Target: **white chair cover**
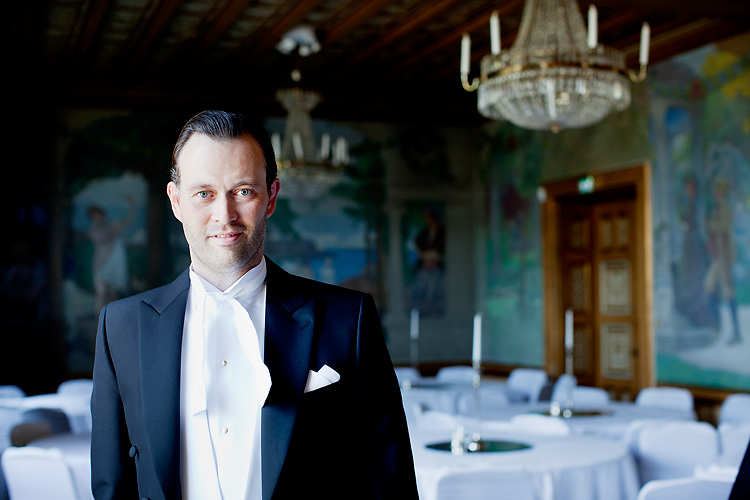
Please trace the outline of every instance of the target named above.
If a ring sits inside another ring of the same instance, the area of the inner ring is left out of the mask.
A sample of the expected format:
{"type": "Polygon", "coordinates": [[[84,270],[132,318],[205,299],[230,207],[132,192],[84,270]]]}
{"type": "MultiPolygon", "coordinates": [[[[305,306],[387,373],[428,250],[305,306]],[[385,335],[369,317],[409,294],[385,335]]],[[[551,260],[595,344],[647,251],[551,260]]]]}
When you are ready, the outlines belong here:
{"type": "Polygon", "coordinates": [[[436,380],[440,380],[441,382],[458,383],[473,383],[474,372],[473,368],[469,366],[448,366],[439,369],[436,375],[436,380]]]}
{"type": "Polygon", "coordinates": [[[20,406],[25,412],[41,410],[57,410],[62,411],[67,418],[69,426],[69,431],[79,434],[82,433],[90,433],[92,428],[92,417],[90,407],[90,402],[91,394],[71,393],[60,393],[46,394],[34,396],[29,396],[23,399],[20,406]]]}
{"type": "Polygon", "coordinates": [[[507,386],[513,392],[522,394],[523,398],[530,402],[537,402],[542,388],[546,384],[548,377],[547,373],[543,369],[517,368],[512,370],[507,380],[507,386]]]}
{"type": "Polygon", "coordinates": [[[551,400],[554,401],[562,402],[566,400],[568,396],[568,390],[572,395],[572,391],[577,385],[577,380],[575,376],[564,373],[558,377],[554,384],[551,400]]]}
{"type": "Polygon", "coordinates": [[[11,500],[79,500],[71,470],[65,461],[61,451],[57,449],[44,449],[27,446],[20,448],[13,447],[6,449],[1,458],[2,466],[11,500]]]}
{"type": "Polygon", "coordinates": [[[720,452],[719,461],[722,465],[739,467],[750,442],[750,422],[724,422],[719,424],[718,429],[720,444],[720,452]]]}
{"type": "Polygon", "coordinates": [[[550,473],[543,474],[540,479],[521,469],[503,470],[491,469],[455,470],[445,468],[438,472],[436,485],[437,491],[436,500],[498,500],[502,499],[517,500],[551,500],[553,496],[553,483],[550,473]]]}
{"type": "Polygon", "coordinates": [[[93,386],[93,380],[89,379],[75,379],[62,382],[58,387],[57,393],[63,395],[84,396],[91,397],[93,386]]]}
{"type": "Polygon", "coordinates": [[[405,381],[414,382],[418,382],[421,378],[421,374],[416,368],[412,367],[395,367],[394,370],[398,380],[400,386],[403,388],[405,381]]]}
{"type": "Polygon", "coordinates": [[[742,393],[727,395],[720,408],[719,419],[719,423],[732,422],[750,422],[750,394],[742,393]]]}
{"type": "Polygon", "coordinates": [[[690,412],[694,412],[694,400],[691,392],[684,388],[670,387],[645,387],[637,395],[635,403],[644,406],[668,408],[690,412]]]}
{"type": "Polygon", "coordinates": [[[638,432],[632,449],[637,463],[642,484],[655,479],[668,479],[692,476],[697,466],[705,467],[716,462],[718,458],[719,446],[718,434],[715,428],[706,422],[684,421],[673,421],[660,424],[646,425],[638,432]]]}
{"type": "Polygon", "coordinates": [[[562,418],[538,414],[520,414],[515,416],[511,420],[511,424],[517,432],[534,434],[557,435],[571,435],[571,429],[567,422],[562,418]]]}
{"type": "Polygon", "coordinates": [[[725,500],[728,498],[732,488],[733,482],[716,480],[701,479],[693,477],[686,478],[655,480],[648,483],[642,487],[637,497],[637,500],[725,500]]]}
{"type": "Polygon", "coordinates": [[[610,400],[609,394],[604,388],[581,386],[577,386],[572,390],[574,407],[583,409],[590,408],[604,408],[609,404],[610,400]]]}
{"type": "Polygon", "coordinates": [[[26,396],[25,392],[19,387],[14,385],[0,385],[0,399],[5,398],[22,398],[26,396]]]}

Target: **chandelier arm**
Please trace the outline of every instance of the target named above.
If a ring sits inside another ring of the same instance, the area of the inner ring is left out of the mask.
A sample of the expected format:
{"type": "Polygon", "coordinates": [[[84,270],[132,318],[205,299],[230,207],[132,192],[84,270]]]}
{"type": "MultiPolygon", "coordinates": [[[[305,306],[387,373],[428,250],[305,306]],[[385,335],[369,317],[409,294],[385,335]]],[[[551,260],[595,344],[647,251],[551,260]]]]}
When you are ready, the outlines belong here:
{"type": "Polygon", "coordinates": [[[470,84],[468,80],[468,74],[461,74],[461,82],[464,89],[469,92],[472,92],[477,90],[479,86],[479,78],[474,78],[470,84]]]}
{"type": "Polygon", "coordinates": [[[646,77],[647,69],[647,65],[640,65],[640,70],[637,74],[634,70],[628,70],[628,75],[631,81],[635,83],[639,83],[644,81],[646,77]]]}

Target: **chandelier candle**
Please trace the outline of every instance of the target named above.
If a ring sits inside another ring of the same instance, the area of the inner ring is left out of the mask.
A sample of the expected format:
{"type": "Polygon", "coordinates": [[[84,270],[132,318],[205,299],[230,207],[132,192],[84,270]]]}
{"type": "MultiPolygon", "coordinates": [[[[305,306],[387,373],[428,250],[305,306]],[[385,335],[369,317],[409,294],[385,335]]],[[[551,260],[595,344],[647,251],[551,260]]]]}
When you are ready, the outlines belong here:
{"type": "Polygon", "coordinates": [[[479,366],[481,362],[482,342],[482,313],[477,313],[474,317],[474,321],[472,358],[472,362],[475,368],[479,366]]]}
{"type": "Polygon", "coordinates": [[[490,18],[491,52],[494,55],[499,55],[501,51],[501,43],[500,30],[499,15],[497,11],[493,11],[490,18]]]}
{"type": "Polygon", "coordinates": [[[598,13],[596,8],[593,4],[589,6],[588,17],[588,47],[591,49],[596,49],[598,42],[598,13]]]}
{"type": "Polygon", "coordinates": [[[468,75],[470,66],[470,55],[471,41],[469,35],[466,33],[462,36],[461,51],[460,70],[462,75],[468,75]]]}
{"type": "Polygon", "coordinates": [[[649,55],[650,33],[650,27],[647,23],[643,23],[641,32],[640,49],[639,58],[639,62],[641,66],[646,66],[648,63],[649,55]]]}
{"type": "Polygon", "coordinates": [[[411,310],[410,317],[410,336],[411,340],[418,340],[419,336],[419,310],[415,308],[411,310]]]}

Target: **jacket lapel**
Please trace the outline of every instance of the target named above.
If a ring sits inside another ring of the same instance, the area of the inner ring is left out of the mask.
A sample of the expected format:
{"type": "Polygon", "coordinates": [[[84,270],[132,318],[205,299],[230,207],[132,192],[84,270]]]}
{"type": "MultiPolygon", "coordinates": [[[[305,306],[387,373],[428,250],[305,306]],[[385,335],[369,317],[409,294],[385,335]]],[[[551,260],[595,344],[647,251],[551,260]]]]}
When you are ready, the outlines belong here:
{"type": "Polygon", "coordinates": [[[263,500],[271,499],[286,456],[300,400],[303,393],[309,371],[314,327],[314,302],[298,293],[298,287],[292,285],[294,278],[266,258],[268,267],[267,282],[264,361],[270,371],[272,382],[271,390],[262,411],[261,423],[262,473],[263,500]]]}
{"type": "Polygon", "coordinates": [[[180,456],[179,423],[182,334],[189,287],[189,276],[186,270],[172,284],[168,285],[149,303],[141,301],[138,315],[140,360],[144,427],[155,470],[166,498],[180,498],[180,456]]]}

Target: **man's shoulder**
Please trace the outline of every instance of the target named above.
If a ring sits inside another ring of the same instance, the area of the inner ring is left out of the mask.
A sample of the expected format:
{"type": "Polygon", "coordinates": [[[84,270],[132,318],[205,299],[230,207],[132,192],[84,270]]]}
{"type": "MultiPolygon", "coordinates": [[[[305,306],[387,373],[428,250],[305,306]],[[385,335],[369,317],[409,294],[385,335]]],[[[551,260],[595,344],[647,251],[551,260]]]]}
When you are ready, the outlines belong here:
{"type": "Polygon", "coordinates": [[[186,272],[182,274],[171,283],[144,291],[112,302],[107,307],[111,309],[120,310],[128,310],[135,307],[144,302],[153,306],[154,308],[159,309],[170,303],[182,292],[188,290],[189,284],[189,279],[186,272]]]}
{"type": "Polygon", "coordinates": [[[324,296],[359,299],[366,293],[361,291],[338,285],[331,284],[292,274],[282,270],[282,274],[275,276],[283,281],[284,286],[291,287],[303,294],[319,297],[324,296]]]}

